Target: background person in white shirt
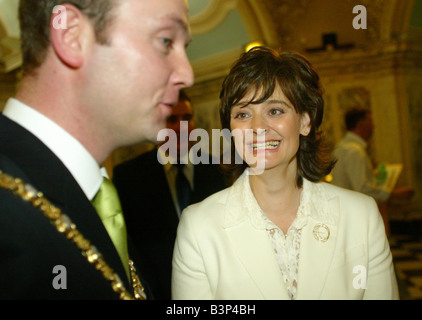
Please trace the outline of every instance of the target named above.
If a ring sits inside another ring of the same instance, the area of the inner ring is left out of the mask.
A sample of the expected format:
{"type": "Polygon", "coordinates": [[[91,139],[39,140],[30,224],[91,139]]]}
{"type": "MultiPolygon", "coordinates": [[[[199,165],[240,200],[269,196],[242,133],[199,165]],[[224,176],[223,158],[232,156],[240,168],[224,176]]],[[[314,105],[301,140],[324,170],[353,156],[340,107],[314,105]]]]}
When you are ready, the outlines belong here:
{"type": "Polygon", "coordinates": [[[367,144],[372,136],[375,127],[373,123],[371,111],[363,109],[352,109],[345,114],[345,122],[347,131],[346,135],[337,146],[334,152],[337,162],[335,167],[332,172],[333,179],[332,183],[338,186],[348,189],[364,193],[371,196],[376,200],[382,202],[387,201],[390,192],[377,186],[375,177],[373,172],[373,168],[371,160],[367,152],[367,144]]]}
{"type": "Polygon", "coordinates": [[[348,111],[345,115],[345,123],[347,131],[345,136],[336,147],[334,152],[337,162],[332,172],[333,184],[344,188],[360,192],[368,195],[372,197],[378,202],[386,224],[387,233],[389,233],[387,214],[386,209],[383,205],[390,197],[401,198],[408,198],[412,197],[414,192],[413,188],[407,187],[396,188],[391,193],[377,184],[376,177],[374,174],[374,168],[371,160],[367,152],[367,145],[373,134],[375,128],[372,117],[372,113],[369,110],[360,108],[355,108],[348,111]]]}

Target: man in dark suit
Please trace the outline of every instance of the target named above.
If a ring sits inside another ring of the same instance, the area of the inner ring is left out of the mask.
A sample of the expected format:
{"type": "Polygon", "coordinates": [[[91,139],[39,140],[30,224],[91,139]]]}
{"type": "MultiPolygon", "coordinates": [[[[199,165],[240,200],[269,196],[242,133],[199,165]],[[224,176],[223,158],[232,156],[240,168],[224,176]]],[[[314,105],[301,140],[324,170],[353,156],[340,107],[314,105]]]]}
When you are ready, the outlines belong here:
{"type": "Polygon", "coordinates": [[[181,137],[187,137],[194,128],[193,110],[190,100],[182,90],[178,103],[172,110],[172,114],[167,121],[167,128],[177,135],[177,159],[171,159],[171,153],[165,155],[164,146],[168,144],[168,140],[160,149],[156,148],[114,168],[113,180],[119,193],[127,223],[128,231],[141,258],[139,268],[149,283],[156,298],[167,300],[171,298],[171,269],[173,249],[178,223],[183,207],[177,197],[181,187],[177,185],[177,179],[178,171],[177,166],[164,161],[188,163],[183,171],[189,184],[190,192],[190,204],[201,201],[210,195],[225,188],[225,184],[219,166],[212,163],[212,159],[208,159],[209,164],[200,163],[195,165],[187,162],[188,154],[194,142],[181,141],[181,137]],[[183,135],[183,130],[187,131],[183,135]]]}
{"type": "Polygon", "coordinates": [[[110,196],[117,210],[109,220],[119,223],[112,225],[102,217],[101,200],[105,185],[113,189],[104,177],[101,165],[113,150],[123,146],[147,141],[156,142],[158,132],[163,128],[181,89],[193,84],[193,72],[186,57],[185,48],[189,40],[187,7],[184,0],[125,0],[116,2],[109,0],[72,0],[66,1],[39,0],[20,2],[19,14],[21,23],[22,46],[24,59],[22,84],[15,98],[8,101],[0,120],[0,299],[119,299],[153,297],[136,267],[135,255],[128,242],[117,196],[110,196]],[[157,35],[157,29],[166,28],[173,35],[171,48],[160,37],[151,42],[151,34],[157,35]],[[40,205],[40,198],[45,198],[61,211],[61,215],[49,205],[40,205]],[[144,284],[145,291],[138,290],[144,284]]]}

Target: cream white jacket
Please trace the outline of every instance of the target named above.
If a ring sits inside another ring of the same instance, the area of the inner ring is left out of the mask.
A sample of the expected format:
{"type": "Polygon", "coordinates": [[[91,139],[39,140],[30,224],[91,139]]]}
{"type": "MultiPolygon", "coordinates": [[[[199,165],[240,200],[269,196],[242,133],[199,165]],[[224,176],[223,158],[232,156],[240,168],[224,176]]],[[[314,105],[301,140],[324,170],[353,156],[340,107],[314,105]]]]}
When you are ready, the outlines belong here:
{"type": "MultiPolygon", "coordinates": [[[[242,185],[249,177],[246,171],[232,187],[215,194],[198,204],[188,207],[182,214],[174,250],[172,284],[172,297],[177,300],[188,299],[247,300],[270,299],[289,299],[279,266],[266,230],[254,228],[251,224],[247,197],[253,197],[252,193],[245,193],[242,185]]],[[[368,196],[324,183],[312,183],[305,180],[303,187],[311,190],[308,221],[302,232],[298,277],[297,299],[398,299],[398,291],[389,244],[386,237],[384,225],[375,201],[368,196]]]]}

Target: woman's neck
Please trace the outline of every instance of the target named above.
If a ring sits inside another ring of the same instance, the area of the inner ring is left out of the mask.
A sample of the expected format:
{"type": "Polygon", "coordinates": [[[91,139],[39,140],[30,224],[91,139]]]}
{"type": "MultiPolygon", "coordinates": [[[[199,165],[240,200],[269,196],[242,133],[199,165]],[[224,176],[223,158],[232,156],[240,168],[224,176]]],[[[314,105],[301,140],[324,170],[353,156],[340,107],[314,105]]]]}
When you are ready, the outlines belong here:
{"type": "Polygon", "coordinates": [[[252,191],[259,205],[268,218],[272,221],[285,233],[286,233],[291,224],[295,219],[300,202],[301,188],[297,188],[297,171],[289,169],[281,170],[283,169],[274,169],[266,170],[262,175],[250,175],[250,183],[252,191]]]}

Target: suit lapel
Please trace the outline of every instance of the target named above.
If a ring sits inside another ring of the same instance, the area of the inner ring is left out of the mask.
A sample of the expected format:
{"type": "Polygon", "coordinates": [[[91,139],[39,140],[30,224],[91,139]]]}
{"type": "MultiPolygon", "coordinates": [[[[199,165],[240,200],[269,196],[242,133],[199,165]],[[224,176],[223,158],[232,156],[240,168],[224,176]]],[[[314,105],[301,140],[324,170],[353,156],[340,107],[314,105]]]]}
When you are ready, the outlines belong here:
{"type": "Polygon", "coordinates": [[[249,222],[245,221],[239,225],[226,230],[232,244],[240,260],[250,276],[265,299],[281,299],[279,300],[289,299],[288,295],[275,255],[268,237],[265,230],[259,230],[252,227],[249,222]]]}
{"type": "MultiPolygon", "coordinates": [[[[307,225],[303,228],[302,233],[299,263],[297,299],[301,300],[314,299],[319,299],[323,290],[324,286],[332,260],[338,235],[338,229],[336,219],[332,219],[338,217],[339,209],[338,199],[325,200],[323,197],[318,197],[317,201],[323,209],[325,205],[328,211],[322,214],[316,214],[314,211],[309,218],[307,225]],[[326,239],[328,235],[328,231],[330,236],[326,239]],[[320,232],[320,238],[317,237],[320,232]]],[[[315,206],[312,210],[318,210],[315,206]]]]}
{"type": "Polygon", "coordinates": [[[0,144],[3,146],[1,151],[8,155],[25,173],[30,181],[24,181],[33,185],[36,189],[44,194],[48,200],[61,209],[64,214],[68,215],[78,229],[103,255],[108,264],[118,273],[125,284],[126,288],[130,288],[128,280],[120,259],[109,236],[95,210],[69,171],[63,164],[41,141],[26,130],[12,121],[0,114],[0,144]]]}

